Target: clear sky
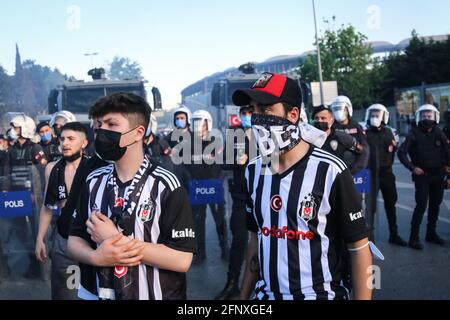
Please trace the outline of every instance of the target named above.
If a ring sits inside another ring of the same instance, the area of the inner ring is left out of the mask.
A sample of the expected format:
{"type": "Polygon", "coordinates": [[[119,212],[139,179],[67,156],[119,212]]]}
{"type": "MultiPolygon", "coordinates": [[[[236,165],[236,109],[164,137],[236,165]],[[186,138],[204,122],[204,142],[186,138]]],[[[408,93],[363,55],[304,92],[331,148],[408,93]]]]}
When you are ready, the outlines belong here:
{"type": "MultiPolygon", "coordinates": [[[[313,49],[314,29],[311,0],[162,0],[70,0],[2,0],[0,6],[0,63],[11,75],[14,71],[15,43],[19,43],[22,59],[34,59],[40,64],[58,68],[63,72],[81,79],[88,79],[86,74],[91,65],[91,59],[83,54],[96,52],[100,55],[94,58],[95,66],[103,66],[116,55],[129,57],[142,65],[145,77],[151,84],[160,88],[165,107],[170,107],[181,100],[180,91],[192,83],[216,72],[251,61],[260,62],[277,55],[296,54],[313,49]]],[[[411,30],[416,29],[420,35],[450,34],[450,2],[446,0],[344,0],[340,1],[316,0],[316,6],[319,29],[324,30],[326,26],[322,19],[337,16],[337,25],[351,23],[361,32],[367,35],[370,41],[381,40],[397,43],[410,36],[411,30]]]]}

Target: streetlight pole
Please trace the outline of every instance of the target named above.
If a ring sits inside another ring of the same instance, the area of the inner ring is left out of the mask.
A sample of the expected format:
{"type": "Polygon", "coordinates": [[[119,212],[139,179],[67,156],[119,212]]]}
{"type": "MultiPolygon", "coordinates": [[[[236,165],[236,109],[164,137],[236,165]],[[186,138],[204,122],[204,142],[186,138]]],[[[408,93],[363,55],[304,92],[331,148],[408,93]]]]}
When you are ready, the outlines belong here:
{"type": "Polygon", "coordinates": [[[316,16],[315,4],[315,0],[312,0],[314,18],[315,30],[315,34],[317,49],[318,69],[320,85],[321,104],[324,104],[324,96],[323,81],[323,77],[321,59],[320,45],[318,39],[317,23],[316,16]]]}
{"type": "Polygon", "coordinates": [[[93,62],[94,56],[96,56],[100,54],[97,52],[93,52],[95,53],[86,53],[83,55],[90,57],[91,59],[91,68],[95,67],[94,66],[94,63],[93,62]]]}

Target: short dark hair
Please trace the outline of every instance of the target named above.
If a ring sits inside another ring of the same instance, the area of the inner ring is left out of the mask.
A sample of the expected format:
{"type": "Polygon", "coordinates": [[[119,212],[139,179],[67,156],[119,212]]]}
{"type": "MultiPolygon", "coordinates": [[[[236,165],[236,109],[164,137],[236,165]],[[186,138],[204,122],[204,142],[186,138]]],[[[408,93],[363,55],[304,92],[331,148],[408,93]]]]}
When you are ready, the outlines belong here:
{"type": "Polygon", "coordinates": [[[61,133],[66,130],[72,130],[72,131],[84,133],[86,137],[88,137],[88,133],[87,129],[82,123],[78,122],[71,122],[64,125],[61,130],[61,133]]]}
{"type": "Polygon", "coordinates": [[[330,107],[326,105],[321,105],[319,106],[314,108],[312,115],[312,119],[313,117],[314,119],[317,114],[322,112],[325,111],[330,112],[328,113],[332,115],[333,113],[330,107]]]}
{"type": "Polygon", "coordinates": [[[89,109],[89,118],[98,118],[110,113],[120,113],[135,125],[141,125],[147,128],[150,122],[151,108],[145,99],[137,95],[129,93],[115,93],[101,98],[89,109]]]}
{"type": "Polygon", "coordinates": [[[297,107],[301,112],[301,106],[294,106],[288,103],[284,102],[282,102],[282,104],[286,113],[287,113],[293,110],[294,107],[297,107]]]}
{"type": "Polygon", "coordinates": [[[249,112],[252,113],[254,112],[254,110],[253,106],[247,105],[249,106],[244,106],[240,108],[239,113],[241,114],[249,112]]]}

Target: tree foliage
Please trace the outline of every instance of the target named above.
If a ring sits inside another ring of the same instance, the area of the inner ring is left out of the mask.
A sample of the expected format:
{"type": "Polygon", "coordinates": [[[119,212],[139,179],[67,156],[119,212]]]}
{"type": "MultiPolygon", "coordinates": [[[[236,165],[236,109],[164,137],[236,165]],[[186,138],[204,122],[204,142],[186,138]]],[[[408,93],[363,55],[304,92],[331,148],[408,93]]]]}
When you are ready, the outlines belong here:
{"type": "MultiPolygon", "coordinates": [[[[352,25],[347,26],[342,26],[337,30],[328,29],[319,40],[324,81],[338,81],[339,94],[350,96],[356,107],[366,106],[370,99],[371,90],[370,87],[370,67],[373,62],[372,57],[372,49],[365,44],[366,36],[359,32],[358,33],[352,25]]],[[[307,78],[311,81],[319,81],[317,62],[317,54],[310,54],[300,66],[300,72],[303,78],[307,78]]]]}
{"type": "Polygon", "coordinates": [[[108,78],[115,80],[122,80],[129,79],[142,78],[142,68],[137,61],[133,61],[127,57],[119,57],[117,56],[113,58],[113,61],[109,64],[108,73],[108,78]]]}

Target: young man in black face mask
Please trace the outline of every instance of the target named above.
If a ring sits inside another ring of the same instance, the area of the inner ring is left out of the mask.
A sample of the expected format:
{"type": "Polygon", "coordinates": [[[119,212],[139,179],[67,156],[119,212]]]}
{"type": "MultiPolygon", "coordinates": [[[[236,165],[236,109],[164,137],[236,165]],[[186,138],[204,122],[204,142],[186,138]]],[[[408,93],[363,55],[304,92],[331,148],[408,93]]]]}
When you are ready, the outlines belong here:
{"type": "Polygon", "coordinates": [[[259,280],[255,287],[256,298],[261,300],[270,299],[282,300],[287,299],[345,299],[348,291],[341,285],[342,277],[341,272],[343,251],[351,250],[353,283],[356,299],[371,299],[371,290],[367,285],[370,274],[368,270],[372,262],[364,219],[361,212],[361,207],[351,174],[340,159],[303,141],[299,130],[300,108],[302,101],[301,89],[295,81],[282,75],[266,73],[254,84],[251,90],[237,90],[233,96],[233,102],[238,106],[250,104],[254,107],[252,126],[261,154],[271,160],[270,164],[264,163],[260,156],[248,164],[246,171],[246,176],[252,212],[249,216],[248,225],[251,235],[247,251],[247,263],[241,295],[242,300],[248,298],[257,275],[252,265],[259,265],[259,280]]]}
{"type": "Polygon", "coordinates": [[[195,245],[195,233],[193,229],[193,220],[188,201],[186,192],[173,174],[153,163],[144,153],[143,140],[149,124],[150,108],[147,102],[141,97],[131,94],[118,93],[100,99],[90,110],[90,117],[96,119],[97,124],[95,144],[97,154],[103,159],[111,164],[94,171],[88,177],[82,191],[80,205],[72,221],[68,245],[69,251],[77,261],[81,262],[81,281],[78,295],[84,299],[151,300],[168,299],[186,299],[186,273],[190,266],[195,245]]]}
{"type": "Polygon", "coordinates": [[[335,120],[334,119],[332,111],[329,107],[321,105],[321,106],[315,108],[312,115],[314,119],[314,126],[319,129],[326,132],[327,136],[327,139],[322,147],[322,149],[340,158],[347,166],[352,174],[357,173],[360,169],[359,160],[362,156],[362,154],[358,152],[358,141],[352,136],[342,131],[336,131],[333,126],[335,120]]]}
{"type": "MultiPolygon", "coordinates": [[[[87,158],[83,156],[83,150],[88,145],[86,128],[80,122],[71,122],[62,127],[60,140],[63,153],[63,158],[56,162],[52,162],[47,165],[45,172],[46,187],[44,204],[41,209],[40,216],[39,230],[37,235],[35,252],[36,258],[39,262],[45,262],[47,259],[47,249],[45,243],[45,237],[53,217],[53,210],[61,209],[63,212],[69,193],[71,190],[74,176],[79,165],[86,162],[87,158]]],[[[53,300],[72,300],[76,299],[76,290],[68,288],[67,283],[71,273],[67,270],[71,266],[78,264],[67,256],[67,240],[61,236],[62,229],[67,228],[67,221],[58,219],[56,232],[53,238],[52,247],[50,254],[52,262],[51,277],[51,291],[53,300]]]]}
{"type": "Polygon", "coordinates": [[[398,152],[398,156],[403,165],[410,170],[413,174],[412,178],[415,183],[416,193],[415,191],[416,204],[411,223],[411,233],[408,246],[421,251],[424,247],[420,241],[419,234],[420,227],[428,202],[428,220],[427,231],[425,240],[434,244],[444,245],[444,240],[437,234],[436,229],[439,213],[439,208],[443,199],[445,171],[450,167],[450,150],[449,141],[443,132],[438,128],[439,120],[439,111],[432,105],[424,105],[417,110],[416,117],[417,127],[413,128],[400,148],[398,152]]]}

